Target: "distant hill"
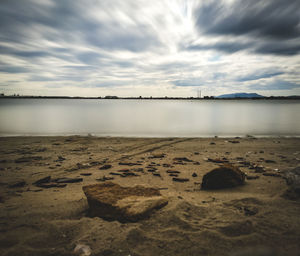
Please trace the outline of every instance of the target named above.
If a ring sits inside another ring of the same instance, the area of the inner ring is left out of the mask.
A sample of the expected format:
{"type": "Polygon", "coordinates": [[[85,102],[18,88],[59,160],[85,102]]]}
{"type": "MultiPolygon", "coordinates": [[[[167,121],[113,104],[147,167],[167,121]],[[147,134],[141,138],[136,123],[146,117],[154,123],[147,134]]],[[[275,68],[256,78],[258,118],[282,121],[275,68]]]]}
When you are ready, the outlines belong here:
{"type": "Polygon", "coordinates": [[[225,94],[215,97],[218,98],[261,98],[265,97],[256,93],[234,93],[232,94],[225,94]]]}

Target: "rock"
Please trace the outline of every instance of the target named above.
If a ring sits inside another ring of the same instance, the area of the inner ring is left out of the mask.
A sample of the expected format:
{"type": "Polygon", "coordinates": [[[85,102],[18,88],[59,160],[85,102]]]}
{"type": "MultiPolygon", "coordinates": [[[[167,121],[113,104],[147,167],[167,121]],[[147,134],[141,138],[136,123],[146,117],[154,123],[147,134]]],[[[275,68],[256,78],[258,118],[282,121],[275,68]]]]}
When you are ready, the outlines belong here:
{"type": "Polygon", "coordinates": [[[163,153],[158,153],[160,154],[154,154],[148,157],[150,159],[159,158],[163,158],[167,155],[163,153]]]}
{"type": "Polygon", "coordinates": [[[52,187],[62,188],[66,186],[68,184],[59,184],[55,182],[46,182],[48,183],[43,183],[36,185],[36,186],[44,188],[54,188],[52,187]]]}
{"type": "Polygon", "coordinates": [[[276,163],[276,161],[268,159],[266,159],[265,162],[268,163],[276,163]]]}
{"type": "Polygon", "coordinates": [[[27,183],[23,180],[19,181],[13,183],[9,185],[9,188],[17,188],[24,187],[26,184],[27,183]]]}
{"type": "Polygon", "coordinates": [[[143,165],[141,163],[135,162],[137,163],[131,162],[119,162],[119,165],[133,166],[136,165],[143,165]]]}
{"type": "Polygon", "coordinates": [[[183,162],[193,162],[193,160],[191,160],[185,157],[177,157],[173,158],[174,161],[183,162]]]}
{"type": "Polygon", "coordinates": [[[15,160],[15,163],[24,163],[28,162],[37,161],[43,160],[44,159],[40,156],[33,156],[29,157],[22,157],[15,160]]]}
{"type": "Polygon", "coordinates": [[[187,178],[179,178],[176,177],[172,178],[173,181],[178,182],[187,182],[190,180],[187,178]]]}
{"type": "Polygon", "coordinates": [[[181,171],[171,170],[167,170],[166,172],[170,174],[179,174],[180,172],[181,171]]]}
{"type": "Polygon", "coordinates": [[[246,179],[248,180],[252,180],[257,179],[261,176],[255,175],[246,175],[246,179]]]}
{"type": "Polygon", "coordinates": [[[198,175],[194,172],[192,175],[192,177],[197,177],[198,175]]]}
{"type": "Polygon", "coordinates": [[[163,197],[158,189],[152,188],[147,188],[142,186],[128,187],[121,187],[120,185],[110,182],[104,182],[106,183],[84,186],[83,190],[87,198],[90,209],[90,216],[97,216],[109,220],[117,220],[121,222],[126,222],[130,221],[134,222],[147,217],[156,209],[158,209],[164,206],[168,203],[167,199],[163,197]]]}
{"type": "Polygon", "coordinates": [[[51,176],[47,176],[45,177],[40,179],[34,182],[33,185],[37,185],[37,186],[44,183],[50,182],[51,178],[51,176]]]}
{"type": "Polygon", "coordinates": [[[90,247],[87,245],[81,244],[77,244],[75,248],[74,249],[74,253],[75,255],[84,256],[90,256],[92,252],[90,247]]]}
{"type": "Polygon", "coordinates": [[[81,176],[91,176],[93,174],[91,173],[80,173],[81,176]]]}
{"type": "Polygon", "coordinates": [[[84,180],[81,178],[57,178],[59,179],[54,179],[53,182],[62,183],[74,183],[81,182],[84,180]]]}
{"type": "Polygon", "coordinates": [[[289,188],[284,195],[290,199],[299,199],[300,197],[300,166],[297,167],[285,173],[285,178],[286,182],[289,187],[289,188]]]}
{"type": "Polygon", "coordinates": [[[108,180],[112,180],[115,178],[111,177],[108,177],[104,176],[101,178],[99,178],[95,180],[104,182],[108,180]]]}
{"type": "Polygon", "coordinates": [[[266,173],[261,174],[265,176],[278,177],[282,177],[282,175],[278,173],[268,172],[264,172],[266,173]]]}
{"type": "Polygon", "coordinates": [[[245,180],[245,175],[239,168],[229,165],[224,165],[224,166],[214,169],[208,173],[206,173],[203,177],[201,187],[204,190],[217,189],[221,189],[235,187],[241,185],[243,185],[245,180]]]}
{"type": "Polygon", "coordinates": [[[241,143],[239,142],[241,141],[231,140],[227,142],[229,142],[234,144],[241,143]]]}
{"type": "Polygon", "coordinates": [[[103,166],[98,169],[100,170],[106,170],[112,168],[112,165],[108,164],[104,165],[103,166]]]}

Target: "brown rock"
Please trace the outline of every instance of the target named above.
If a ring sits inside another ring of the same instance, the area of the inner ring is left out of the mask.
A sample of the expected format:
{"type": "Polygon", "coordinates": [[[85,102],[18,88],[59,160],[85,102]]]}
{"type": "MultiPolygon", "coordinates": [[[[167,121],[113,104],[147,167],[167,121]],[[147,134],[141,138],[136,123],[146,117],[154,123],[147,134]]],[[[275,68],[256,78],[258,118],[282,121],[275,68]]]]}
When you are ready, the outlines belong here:
{"type": "Polygon", "coordinates": [[[214,169],[208,173],[204,175],[202,181],[201,188],[205,190],[214,189],[221,189],[235,187],[241,185],[243,185],[245,180],[245,175],[239,168],[229,165],[224,165],[224,166],[214,169]]]}
{"type": "Polygon", "coordinates": [[[166,205],[168,202],[166,198],[162,197],[158,189],[148,188],[142,186],[128,187],[121,187],[120,185],[110,182],[104,182],[106,183],[84,186],[83,190],[87,198],[90,209],[90,216],[97,216],[109,220],[118,220],[122,222],[132,221],[134,222],[149,216],[153,210],[158,209],[166,205]]]}

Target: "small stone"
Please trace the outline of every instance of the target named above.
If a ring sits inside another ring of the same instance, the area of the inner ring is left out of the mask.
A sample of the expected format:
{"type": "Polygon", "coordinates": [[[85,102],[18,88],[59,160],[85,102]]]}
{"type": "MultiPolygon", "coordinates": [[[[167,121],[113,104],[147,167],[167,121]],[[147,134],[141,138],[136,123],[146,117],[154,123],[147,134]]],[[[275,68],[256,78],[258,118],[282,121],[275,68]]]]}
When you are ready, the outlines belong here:
{"type": "Polygon", "coordinates": [[[187,178],[179,178],[176,177],[172,178],[173,181],[178,182],[187,182],[190,180],[187,178]]]}
{"type": "Polygon", "coordinates": [[[192,175],[192,177],[197,177],[198,175],[194,172],[192,175]]]}
{"type": "Polygon", "coordinates": [[[107,165],[103,165],[103,166],[98,169],[100,170],[106,170],[112,168],[112,165],[108,164],[107,165]]]}
{"type": "Polygon", "coordinates": [[[24,187],[26,184],[27,183],[23,180],[19,181],[13,183],[9,185],[9,188],[17,188],[24,187]]]}
{"type": "Polygon", "coordinates": [[[40,179],[34,182],[33,185],[41,185],[39,184],[50,182],[51,178],[51,176],[47,176],[45,177],[40,179]]]}

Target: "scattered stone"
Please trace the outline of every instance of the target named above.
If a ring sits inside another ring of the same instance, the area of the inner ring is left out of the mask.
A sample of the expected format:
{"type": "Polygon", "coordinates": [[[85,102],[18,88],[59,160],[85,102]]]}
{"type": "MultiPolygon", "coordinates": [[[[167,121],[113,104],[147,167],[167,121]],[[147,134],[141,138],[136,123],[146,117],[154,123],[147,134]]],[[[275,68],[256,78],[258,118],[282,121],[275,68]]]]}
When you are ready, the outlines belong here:
{"type": "Polygon", "coordinates": [[[177,157],[173,158],[173,161],[184,162],[193,162],[193,160],[191,160],[185,157],[177,157]]]}
{"type": "Polygon", "coordinates": [[[179,174],[180,172],[181,171],[171,170],[167,170],[166,172],[170,174],[179,174]]]}
{"type": "Polygon", "coordinates": [[[131,162],[119,162],[119,165],[133,166],[136,165],[143,165],[141,163],[135,162],[137,163],[131,162]]]}
{"type": "Polygon", "coordinates": [[[13,183],[9,185],[9,188],[17,188],[24,187],[26,184],[27,183],[23,180],[19,181],[13,183]]]}
{"type": "Polygon", "coordinates": [[[276,163],[276,161],[267,159],[264,161],[267,163],[276,163]]]}
{"type": "Polygon", "coordinates": [[[285,194],[286,197],[293,200],[295,199],[299,199],[300,197],[300,166],[297,167],[285,173],[285,178],[286,182],[289,187],[285,194]]]}
{"type": "Polygon", "coordinates": [[[172,173],[168,175],[171,177],[178,177],[178,174],[174,174],[172,173]]]}
{"type": "Polygon", "coordinates": [[[241,185],[243,185],[245,181],[245,175],[239,168],[229,165],[224,165],[224,166],[214,169],[204,175],[202,180],[201,189],[205,190],[216,189],[221,189],[235,187],[241,185]]]}
{"type": "Polygon", "coordinates": [[[100,170],[106,170],[112,168],[112,165],[108,164],[104,165],[103,166],[98,169],[100,170]]]}
{"type": "Polygon", "coordinates": [[[201,153],[198,152],[194,152],[194,155],[199,155],[201,153]]]}
{"type": "Polygon", "coordinates": [[[154,188],[147,188],[142,186],[128,187],[121,187],[120,185],[110,182],[104,182],[106,183],[84,186],[83,190],[87,198],[89,206],[89,212],[91,216],[97,216],[109,220],[117,220],[121,222],[135,222],[150,216],[151,213],[155,210],[161,208],[167,204],[168,200],[161,195],[159,190],[154,188]]]}
{"type": "Polygon", "coordinates": [[[118,176],[122,176],[122,174],[120,173],[112,172],[108,173],[111,175],[118,176]]]}
{"type": "Polygon", "coordinates": [[[143,168],[136,168],[131,170],[137,172],[142,172],[143,174],[144,170],[143,168]]]}
{"type": "Polygon", "coordinates": [[[91,248],[87,245],[81,244],[77,244],[75,248],[74,249],[74,253],[75,255],[84,256],[90,256],[92,252],[91,248]]]}
{"type": "Polygon", "coordinates": [[[192,175],[192,177],[197,177],[198,175],[194,172],[192,175]]]}
{"type": "Polygon", "coordinates": [[[265,152],[262,150],[260,150],[259,153],[263,154],[265,152]]]}
{"type": "Polygon", "coordinates": [[[160,173],[152,173],[153,176],[161,177],[160,173]]]}
{"type": "Polygon", "coordinates": [[[210,142],[210,145],[216,145],[216,143],[214,142],[210,142]]]}
{"type": "Polygon", "coordinates": [[[169,164],[164,163],[162,166],[167,168],[172,166],[169,164]]]}
{"type": "Polygon", "coordinates": [[[149,159],[162,158],[163,158],[167,155],[163,153],[158,153],[160,154],[154,154],[148,157],[149,159]]]}
{"type": "Polygon", "coordinates": [[[240,141],[235,140],[231,140],[227,142],[229,142],[235,144],[240,143],[240,141]]]}
{"type": "Polygon", "coordinates": [[[40,156],[33,156],[29,157],[22,157],[15,160],[15,163],[24,163],[28,162],[37,161],[43,160],[44,159],[40,156]]]}
{"type": "Polygon", "coordinates": [[[54,161],[59,162],[61,162],[67,159],[62,156],[58,156],[58,159],[54,161]]]}
{"type": "Polygon", "coordinates": [[[248,180],[252,180],[260,178],[260,176],[256,175],[246,175],[246,179],[248,180]]]}
{"type": "Polygon", "coordinates": [[[190,180],[187,178],[179,178],[176,177],[172,178],[173,181],[178,182],[187,182],[190,180]]]}
{"type": "Polygon", "coordinates": [[[115,178],[111,177],[108,177],[104,176],[101,178],[99,178],[95,180],[104,182],[109,180],[113,180],[115,178]]]}
{"type": "Polygon", "coordinates": [[[219,159],[220,158],[214,159],[208,158],[207,161],[215,163],[228,163],[229,161],[227,158],[219,159]]]}
{"type": "Polygon", "coordinates": [[[278,173],[266,172],[265,173],[261,174],[265,176],[278,177],[282,177],[282,175],[278,173]]]}
{"type": "Polygon", "coordinates": [[[151,168],[153,169],[148,169],[147,172],[151,172],[152,173],[156,172],[157,169],[155,168],[151,168]]]}
{"type": "Polygon", "coordinates": [[[264,173],[265,172],[265,168],[264,167],[260,165],[260,166],[255,165],[255,166],[252,167],[255,169],[255,173],[264,173]]]}
{"type": "Polygon", "coordinates": [[[192,164],[194,165],[200,165],[200,162],[197,161],[192,164]]]}
{"type": "Polygon", "coordinates": [[[81,182],[84,180],[81,178],[60,178],[52,180],[53,182],[62,183],[74,183],[81,182]]]}
{"type": "Polygon", "coordinates": [[[92,166],[88,163],[78,163],[76,164],[78,169],[86,169],[91,167],[92,166]]]}
{"type": "Polygon", "coordinates": [[[93,174],[91,173],[80,173],[81,176],[91,176],[93,174]]]}
{"type": "Polygon", "coordinates": [[[55,182],[50,182],[46,183],[42,183],[37,185],[38,187],[47,188],[51,188],[55,187],[60,188],[66,187],[67,184],[59,184],[55,182]]]}
{"type": "Polygon", "coordinates": [[[45,177],[40,179],[34,182],[33,185],[37,185],[37,186],[41,184],[50,182],[51,178],[51,176],[47,176],[45,177]]]}
{"type": "Polygon", "coordinates": [[[103,164],[106,162],[106,159],[101,162],[97,161],[93,161],[88,164],[91,166],[95,166],[103,164]]]}

